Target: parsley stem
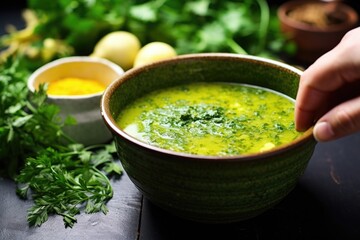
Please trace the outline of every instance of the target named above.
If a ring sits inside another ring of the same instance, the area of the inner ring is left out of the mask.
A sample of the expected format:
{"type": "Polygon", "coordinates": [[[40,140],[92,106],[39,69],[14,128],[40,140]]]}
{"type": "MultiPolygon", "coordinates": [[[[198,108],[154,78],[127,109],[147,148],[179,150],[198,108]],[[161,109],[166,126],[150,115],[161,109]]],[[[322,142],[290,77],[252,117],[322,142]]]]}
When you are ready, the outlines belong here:
{"type": "Polygon", "coordinates": [[[108,177],[101,171],[97,168],[96,167],[92,167],[92,170],[102,177],[102,178],[105,182],[106,183],[107,197],[109,199],[113,197],[113,190],[111,186],[111,184],[108,177]]]}
{"type": "Polygon", "coordinates": [[[260,8],[260,22],[258,34],[259,37],[258,50],[259,53],[263,51],[265,47],[267,39],[267,36],[269,24],[270,14],[269,7],[266,1],[264,0],[257,0],[257,2],[260,8]]]}
{"type": "Polygon", "coordinates": [[[245,55],[249,54],[237,43],[231,38],[228,38],[227,41],[228,46],[236,53],[239,54],[247,54],[245,55]]]}

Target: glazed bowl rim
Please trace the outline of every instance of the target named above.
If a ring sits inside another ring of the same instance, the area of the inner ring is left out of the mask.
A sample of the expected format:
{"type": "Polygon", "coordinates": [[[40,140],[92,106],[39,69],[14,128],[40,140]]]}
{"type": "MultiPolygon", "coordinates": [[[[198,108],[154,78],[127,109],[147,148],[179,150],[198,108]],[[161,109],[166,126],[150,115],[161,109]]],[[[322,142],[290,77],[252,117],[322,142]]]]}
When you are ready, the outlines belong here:
{"type": "Polygon", "coordinates": [[[357,12],[353,8],[346,4],[341,2],[337,2],[342,9],[346,12],[349,17],[349,20],[343,23],[327,27],[321,28],[297,21],[287,15],[289,10],[294,9],[294,7],[308,3],[318,3],[327,4],[327,2],[321,1],[308,0],[302,1],[296,0],[292,0],[282,3],[278,8],[277,13],[280,21],[290,26],[304,31],[325,33],[330,32],[336,32],[345,30],[349,30],[351,28],[355,27],[359,19],[357,12]]]}
{"type": "Polygon", "coordinates": [[[130,79],[131,77],[140,73],[159,66],[170,64],[179,60],[181,61],[185,61],[203,58],[207,58],[214,59],[219,58],[240,59],[244,59],[248,61],[254,61],[269,64],[275,67],[281,67],[282,69],[291,71],[301,76],[302,70],[281,62],[274,60],[256,56],[230,53],[193,53],[189,54],[179,55],[170,59],[160,61],[128,70],[121,76],[107,87],[102,95],[100,107],[101,114],[105,122],[114,134],[118,135],[125,140],[148,150],[162,154],[169,155],[186,159],[210,161],[246,161],[254,159],[262,159],[277,155],[288,151],[309,141],[314,140],[313,133],[313,126],[304,132],[302,136],[289,143],[279,146],[267,151],[256,153],[226,156],[214,156],[200,155],[178,152],[173,151],[150,145],[135,138],[119,128],[111,114],[109,106],[111,96],[122,83],[130,79]]]}
{"type": "MultiPolygon", "coordinates": [[[[54,60],[43,65],[34,71],[29,77],[27,83],[27,87],[31,92],[35,92],[35,88],[34,84],[37,77],[44,72],[52,68],[59,66],[63,64],[80,63],[94,63],[101,64],[108,67],[116,73],[120,75],[124,74],[124,70],[118,65],[104,58],[93,57],[87,56],[67,56],[69,57],[64,57],[54,60]]],[[[48,95],[48,99],[59,100],[80,100],[87,99],[95,97],[101,97],[104,91],[91,94],[73,95],[48,95]]]]}

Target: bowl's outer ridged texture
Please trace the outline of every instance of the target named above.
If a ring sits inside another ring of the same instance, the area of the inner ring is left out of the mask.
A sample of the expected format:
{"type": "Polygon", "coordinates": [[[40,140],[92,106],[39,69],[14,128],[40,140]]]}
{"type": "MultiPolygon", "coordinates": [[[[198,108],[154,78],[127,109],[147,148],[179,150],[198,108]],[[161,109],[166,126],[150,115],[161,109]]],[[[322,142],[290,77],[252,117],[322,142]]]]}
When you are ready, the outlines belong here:
{"type": "Polygon", "coordinates": [[[268,153],[224,158],[206,157],[174,153],[149,146],[134,139],[115,127],[115,120],[124,106],[138,97],[155,89],[197,81],[219,81],[245,83],[269,88],[283,93],[293,98],[296,96],[301,71],[287,68],[282,65],[234,55],[206,55],[201,58],[193,57],[180,57],[179,63],[175,60],[154,64],[127,72],[104,93],[103,102],[108,102],[107,114],[112,118],[107,123],[113,133],[120,159],[126,172],[134,183],[146,197],[159,206],[178,216],[196,221],[218,223],[238,221],[256,216],[275,205],[293,189],[311,157],[316,143],[311,134],[296,144],[292,144],[276,151],[269,151],[268,153]]]}
{"type": "Polygon", "coordinates": [[[129,142],[116,138],[117,145],[124,168],[134,183],[146,197],[159,206],[178,216],[195,221],[217,223],[238,221],[256,216],[275,205],[287,195],[295,186],[298,179],[304,171],[313,151],[313,143],[304,144],[292,152],[257,161],[246,161],[222,162],[222,160],[209,162],[205,161],[187,161],[180,157],[161,155],[157,155],[145,149],[141,149],[129,142]]]}

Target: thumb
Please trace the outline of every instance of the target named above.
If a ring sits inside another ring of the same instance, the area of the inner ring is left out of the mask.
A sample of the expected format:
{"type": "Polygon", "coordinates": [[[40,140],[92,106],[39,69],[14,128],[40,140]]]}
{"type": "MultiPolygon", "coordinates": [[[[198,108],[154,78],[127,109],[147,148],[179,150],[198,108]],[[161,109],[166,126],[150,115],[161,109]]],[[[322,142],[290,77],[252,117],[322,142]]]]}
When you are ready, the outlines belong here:
{"type": "Polygon", "coordinates": [[[313,129],[315,139],[321,142],[333,140],[349,135],[358,131],[360,131],[360,97],[358,97],[342,103],[331,110],[318,120],[313,129]]]}

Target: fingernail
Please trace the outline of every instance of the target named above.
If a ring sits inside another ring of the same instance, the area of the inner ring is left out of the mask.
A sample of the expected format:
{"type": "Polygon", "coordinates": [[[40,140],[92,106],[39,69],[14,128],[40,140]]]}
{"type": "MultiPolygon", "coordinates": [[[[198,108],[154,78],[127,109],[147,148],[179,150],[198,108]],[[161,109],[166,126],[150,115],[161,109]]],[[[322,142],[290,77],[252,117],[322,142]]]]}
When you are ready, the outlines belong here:
{"type": "Polygon", "coordinates": [[[316,140],[321,142],[323,141],[327,141],[333,139],[334,135],[335,135],[333,130],[331,126],[328,122],[318,122],[314,127],[314,136],[316,140]]]}

